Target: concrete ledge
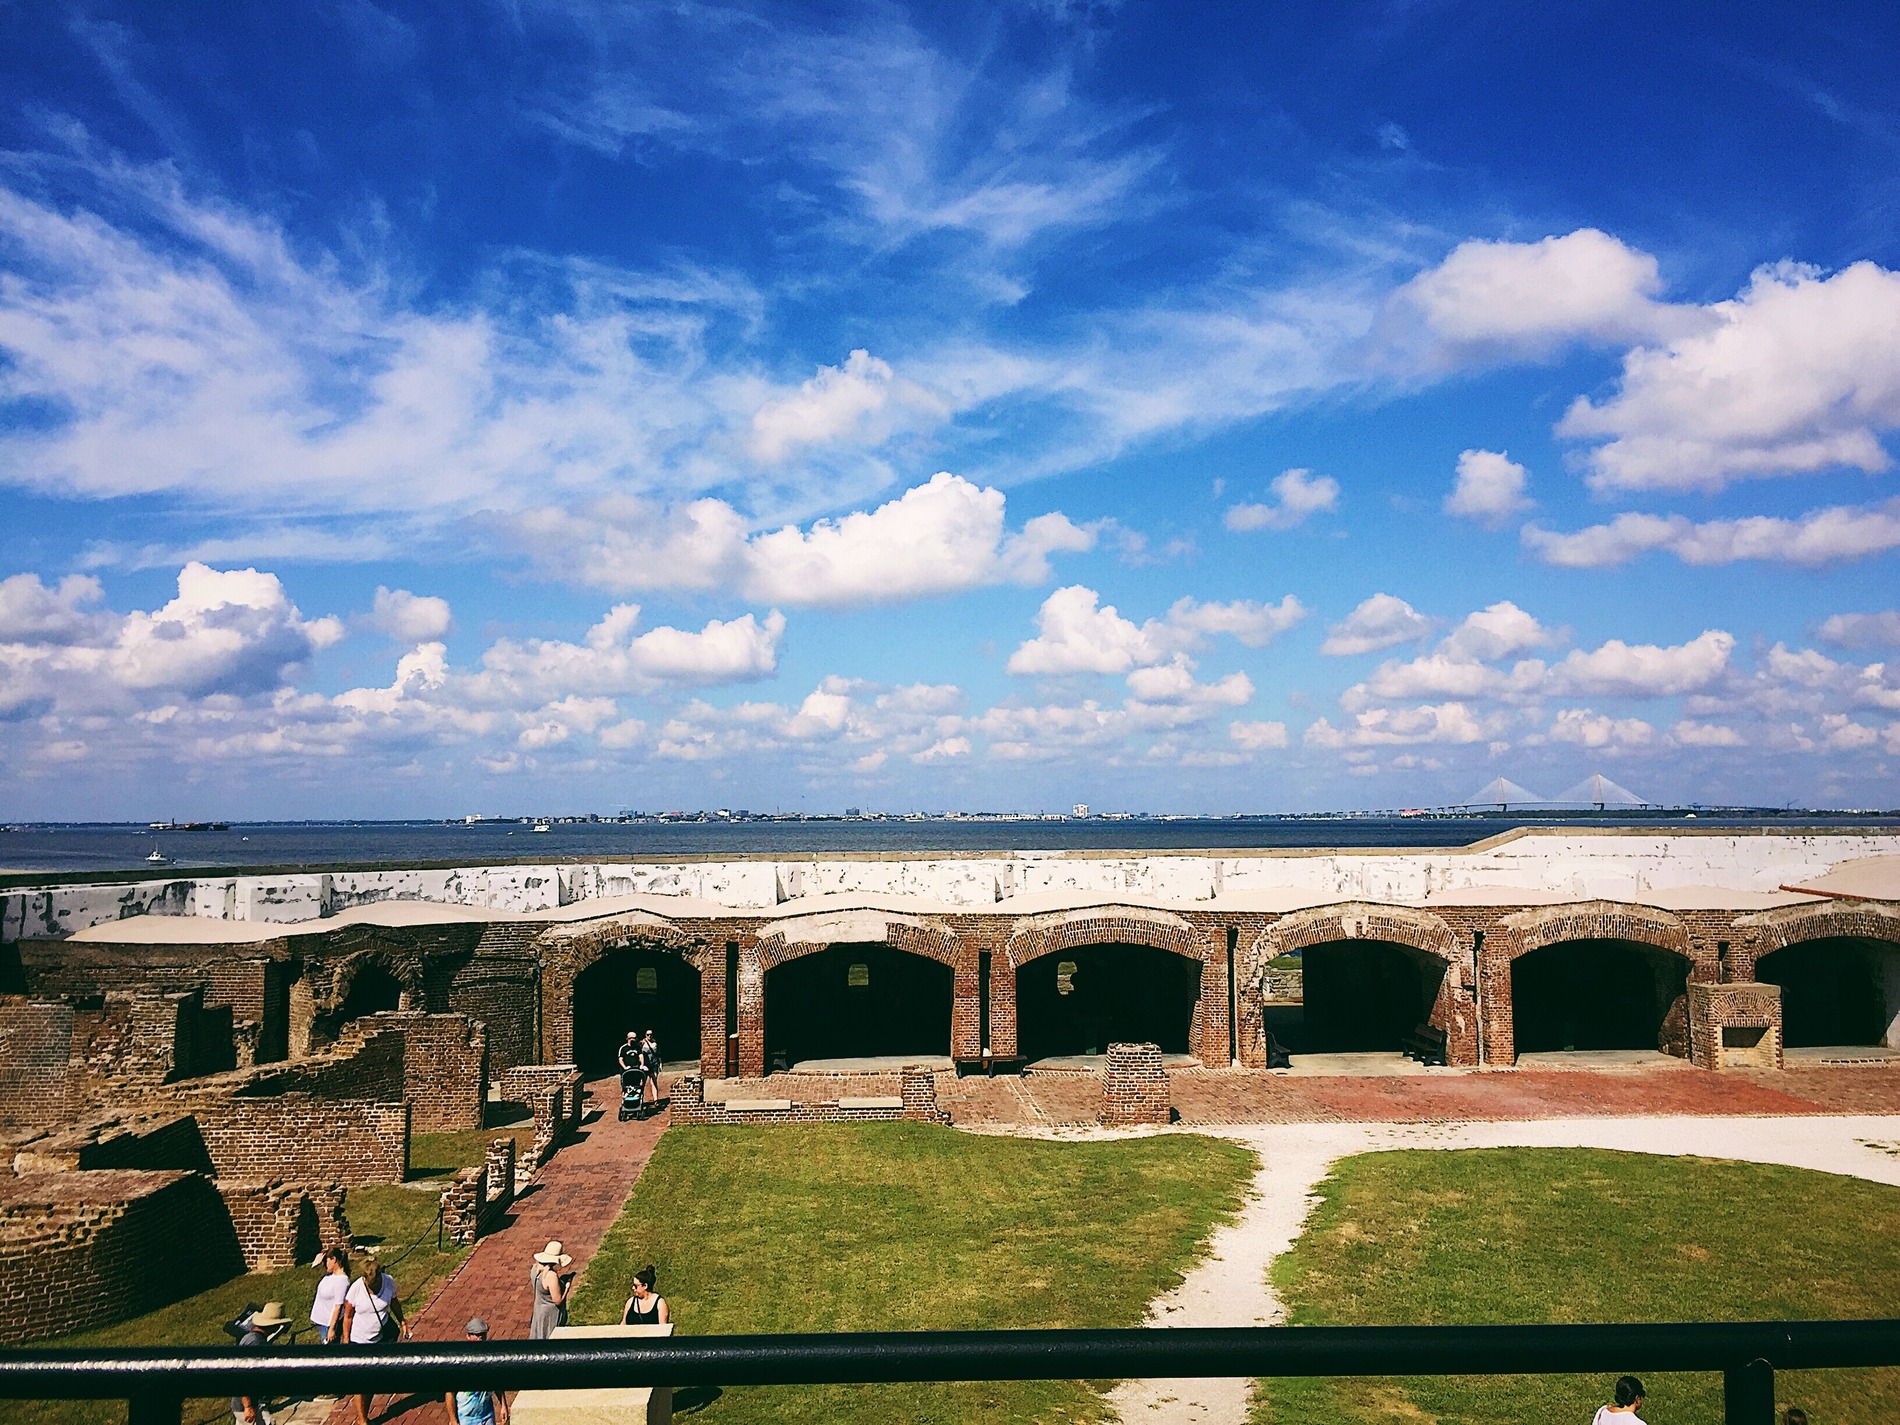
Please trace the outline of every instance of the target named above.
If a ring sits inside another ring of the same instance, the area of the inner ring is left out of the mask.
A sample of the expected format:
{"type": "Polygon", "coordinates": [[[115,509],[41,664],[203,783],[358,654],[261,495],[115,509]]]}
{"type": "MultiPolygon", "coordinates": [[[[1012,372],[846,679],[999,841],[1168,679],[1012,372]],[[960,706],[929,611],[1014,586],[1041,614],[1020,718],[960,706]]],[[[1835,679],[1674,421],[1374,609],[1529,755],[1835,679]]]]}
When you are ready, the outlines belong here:
{"type": "Polygon", "coordinates": [[[835,1101],[841,1110],[882,1110],[901,1109],[905,1106],[902,1096],[844,1096],[835,1101]]]}
{"type": "MultiPolygon", "coordinates": [[[[672,1418],[672,1388],[668,1387],[629,1389],[532,1390],[519,1392],[514,1399],[508,1418],[523,1425],[668,1425],[672,1418]]],[[[557,1340],[614,1338],[669,1337],[674,1329],[670,1324],[650,1326],[607,1325],[557,1327],[552,1336],[557,1340]]]]}
{"type": "Polygon", "coordinates": [[[790,1099],[727,1099],[720,1106],[730,1112],[743,1112],[788,1111],[794,1106],[790,1099]]]}

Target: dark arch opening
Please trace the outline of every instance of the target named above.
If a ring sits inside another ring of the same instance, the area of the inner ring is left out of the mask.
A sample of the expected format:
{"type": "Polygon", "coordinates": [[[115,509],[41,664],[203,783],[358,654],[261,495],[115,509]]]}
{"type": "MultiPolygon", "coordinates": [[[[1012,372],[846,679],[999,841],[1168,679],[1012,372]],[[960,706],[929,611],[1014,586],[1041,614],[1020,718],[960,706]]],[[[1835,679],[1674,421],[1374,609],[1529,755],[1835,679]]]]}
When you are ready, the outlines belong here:
{"type": "Polygon", "coordinates": [[[576,976],[573,992],[573,1062],[590,1077],[617,1072],[617,1051],[629,1032],[654,1029],[664,1061],[696,1060],[700,1054],[700,975],[697,968],[677,954],[645,948],[625,947],[608,952],[576,976]]]}
{"type": "Polygon", "coordinates": [[[1018,1040],[1023,1057],[1032,1060],[1056,1056],[1105,1053],[1110,1042],[1155,1043],[1166,1053],[1190,1053],[1193,1016],[1200,993],[1201,961],[1140,944],[1103,944],[1054,952],[1035,959],[1017,969],[1018,1040]]]}
{"type": "Polygon", "coordinates": [[[337,1016],[338,1026],[367,1015],[400,1009],[404,986],[393,974],[379,965],[367,964],[359,968],[350,985],[337,1016]]]}
{"type": "Polygon", "coordinates": [[[1756,979],[1782,987],[1783,1045],[1795,1048],[1883,1044],[1891,1017],[1886,990],[1890,963],[1900,955],[1900,947],[1857,938],[1831,937],[1801,942],[1763,956],[1756,965],[1756,979]]]}
{"type": "Polygon", "coordinates": [[[764,975],[767,1067],[788,1066],[804,1060],[912,1055],[938,1057],[950,1053],[954,990],[951,966],[881,943],[833,945],[774,967],[764,975]]]}
{"type": "Polygon", "coordinates": [[[1267,1006],[1264,1012],[1266,1027],[1292,1053],[1400,1052],[1407,1036],[1429,1017],[1448,967],[1443,959],[1398,943],[1375,940],[1344,940],[1309,946],[1302,953],[1302,1003],[1296,1007],[1267,1006]]]}
{"type": "Polygon", "coordinates": [[[1637,942],[1598,939],[1557,942],[1516,958],[1511,971],[1514,1036],[1516,1053],[1576,1050],[1655,1050],[1665,1048],[1665,1022],[1685,990],[1689,963],[1681,957],[1637,942]]]}

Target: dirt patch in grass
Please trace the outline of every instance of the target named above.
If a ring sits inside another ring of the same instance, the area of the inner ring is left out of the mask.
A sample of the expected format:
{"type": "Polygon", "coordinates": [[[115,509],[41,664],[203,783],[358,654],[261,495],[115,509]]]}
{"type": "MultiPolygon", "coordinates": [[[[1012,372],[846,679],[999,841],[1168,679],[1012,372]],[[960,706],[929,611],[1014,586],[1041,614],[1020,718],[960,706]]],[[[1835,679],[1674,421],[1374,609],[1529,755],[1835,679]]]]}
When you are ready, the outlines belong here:
{"type": "MultiPolygon", "coordinates": [[[[654,1262],[681,1334],[1138,1325],[1151,1298],[1177,1283],[1215,1223],[1236,1211],[1255,1162],[1249,1150],[1188,1134],[1110,1142],[1058,1143],[966,1135],[944,1127],[897,1125],[692,1128],[667,1132],[580,1285],[571,1314],[577,1324],[618,1321],[633,1271],[654,1262]]],[[[1085,1421],[1104,1418],[1101,1398],[1083,1382],[1013,1383],[739,1390],[682,1397],[676,1404],[720,1425],[754,1422],[1085,1421]]]]}
{"type": "MultiPolygon", "coordinates": [[[[1900,1188],[1787,1167],[1575,1149],[1375,1152],[1345,1160],[1320,1189],[1322,1199],[1294,1250],[1274,1263],[1272,1278],[1297,1325],[1420,1324],[1893,1317],[1900,1314],[1900,1188]]],[[[1408,1415],[1447,1423],[1587,1420],[1606,1399],[1612,1374],[1601,1376],[1261,1382],[1254,1421],[1339,1425],[1408,1415]]],[[[1779,1373],[1779,1405],[1802,1404],[1816,1424],[1900,1419],[1900,1370],[1779,1373]]],[[[1720,1377],[1705,1374],[1645,1374],[1653,1425],[1722,1418],[1720,1377]]]]}

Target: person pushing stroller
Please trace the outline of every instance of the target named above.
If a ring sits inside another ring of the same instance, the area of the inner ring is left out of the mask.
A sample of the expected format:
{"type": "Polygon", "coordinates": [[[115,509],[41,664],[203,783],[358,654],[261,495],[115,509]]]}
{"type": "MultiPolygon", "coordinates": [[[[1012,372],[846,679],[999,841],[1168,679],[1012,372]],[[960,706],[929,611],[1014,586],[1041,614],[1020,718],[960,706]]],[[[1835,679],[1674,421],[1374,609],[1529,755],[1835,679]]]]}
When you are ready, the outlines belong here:
{"type": "Polygon", "coordinates": [[[623,1044],[618,1051],[619,1077],[622,1096],[618,1116],[621,1122],[641,1115],[647,1078],[646,1060],[637,1031],[629,1031],[623,1044]]]}

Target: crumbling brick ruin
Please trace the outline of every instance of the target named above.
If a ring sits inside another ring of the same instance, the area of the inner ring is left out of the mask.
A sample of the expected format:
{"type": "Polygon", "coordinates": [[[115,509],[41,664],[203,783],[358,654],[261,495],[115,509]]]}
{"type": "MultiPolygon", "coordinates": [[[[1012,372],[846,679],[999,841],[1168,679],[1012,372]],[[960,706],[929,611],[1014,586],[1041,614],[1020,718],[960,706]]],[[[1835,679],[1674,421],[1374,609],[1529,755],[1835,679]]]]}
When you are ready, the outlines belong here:
{"type": "MultiPolygon", "coordinates": [[[[1169,1063],[1264,1069],[1269,1034],[1292,1054],[1385,1053],[1439,1038],[1451,1067],[1510,1067],[1538,1054],[1662,1053],[1715,1072],[1845,1051],[1882,1061],[1900,1047],[1900,838],[1893,833],[1791,828],[1744,836],[1718,829],[1528,830],[1448,850],[819,856],[517,866],[337,868],[326,872],[0,876],[0,1186],[45,1197],[98,1282],[113,1281],[154,1196],[179,1206],[219,1270],[285,1259],[338,1227],[350,1185],[402,1180],[412,1133],[478,1130],[491,1095],[528,1107],[533,1134],[445,1186],[446,1229],[460,1241],[479,1233],[581,1122],[585,1079],[613,1073],[613,1050],[629,1029],[654,1028],[679,1077],[671,1093],[675,1123],[940,1120],[939,1077],[1079,1062],[1105,1074],[1104,1122],[1165,1123],[1169,1063]],[[805,1086],[822,1065],[882,1064],[877,1092],[805,1086]]],[[[0,1272],[11,1288],[16,1260],[2,1238],[0,1272]]]]}

